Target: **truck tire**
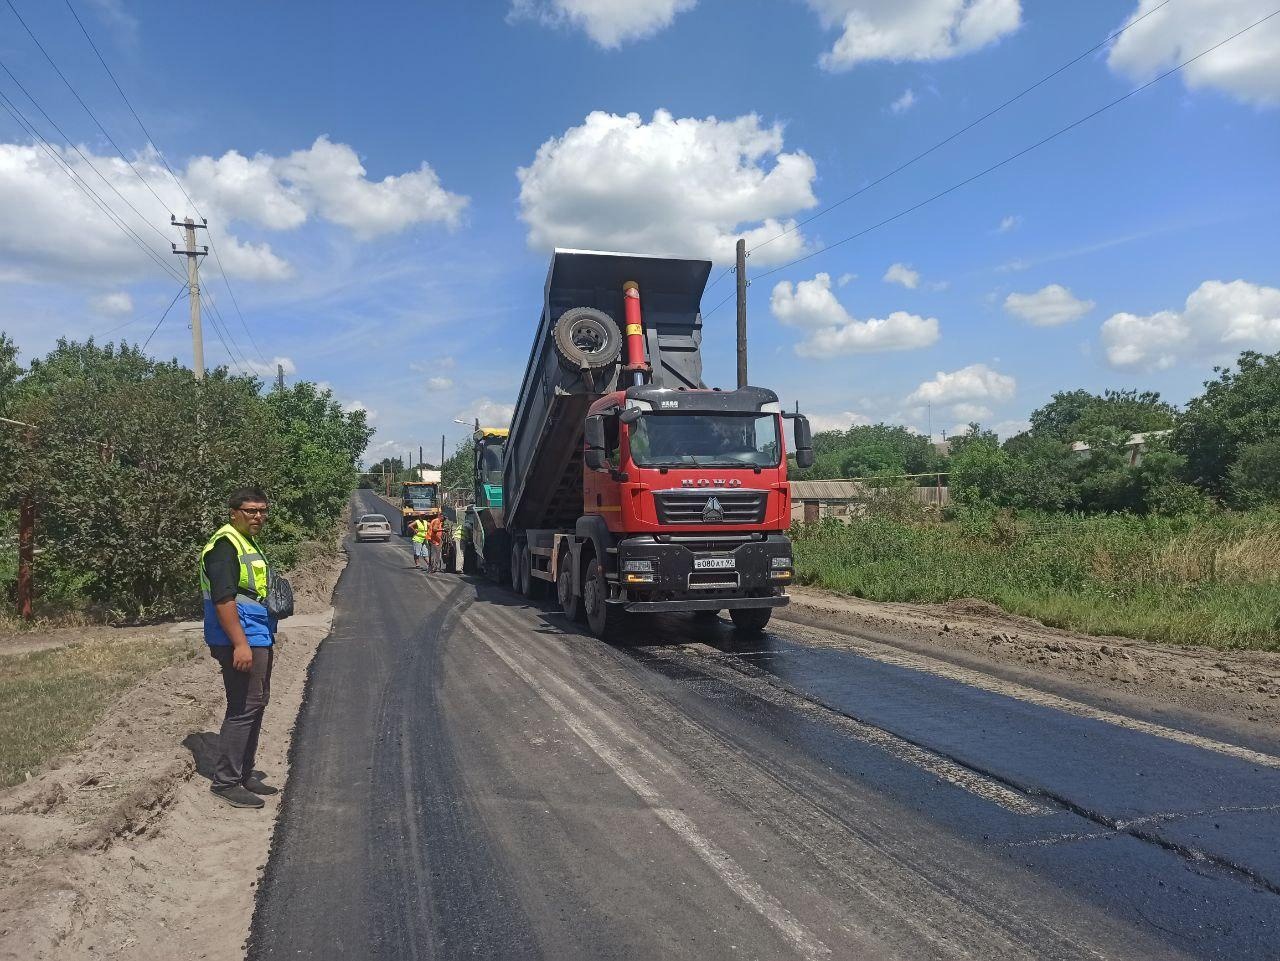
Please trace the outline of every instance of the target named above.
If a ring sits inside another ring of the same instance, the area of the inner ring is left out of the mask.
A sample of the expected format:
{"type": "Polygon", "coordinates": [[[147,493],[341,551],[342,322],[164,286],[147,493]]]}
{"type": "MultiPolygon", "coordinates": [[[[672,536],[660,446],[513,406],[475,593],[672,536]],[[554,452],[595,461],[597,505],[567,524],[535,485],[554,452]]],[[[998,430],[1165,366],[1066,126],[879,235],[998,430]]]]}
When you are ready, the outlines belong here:
{"type": "Polygon", "coordinates": [[[442,549],[442,561],[445,572],[453,574],[457,572],[457,559],[456,542],[452,542],[450,537],[451,545],[442,549]]]}
{"type": "Polygon", "coordinates": [[[769,622],[772,612],[772,608],[745,608],[729,610],[730,616],[735,627],[743,631],[751,633],[759,633],[763,631],[769,622]]]}
{"type": "Polygon", "coordinates": [[[605,601],[608,595],[608,585],[604,575],[603,567],[596,558],[592,557],[588,563],[583,580],[583,604],[589,628],[597,638],[605,639],[618,630],[626,612],[619,605],[609,605],[605,601]]]}
{"type": "Polygon", "coordinates": [[[581,599],[573,590],[572,552],[566,552],[566,556],[561,561],[559,566],[556,586],[557,590],[557,598],[565,617],[571,622],[577,622],[581,620],[582,608],[581,599]]]}
{"type": "Polygon", "coordinates": [[[466,541],[463,546],[463,561],[462,572],[466,575],[475,575],[478,569],[477,554],[473,545],[466,541]]]}
{"type": "Polygon", "coordinates": [[[522,561],[523,557],[520,543],[516,543],[512,545],[510,568],[509,572],[511,588],[518,594],[523,594],[522,577],[522,561]]]}
{"type": "Polygon", "coordinates": [[[622,341],[618,327],[608,315],[594,308],[578,307],[565,311],[555,323],[553,331],[553,340],[564,367],[575,370],[604,368],[616,363],[621,353],[622,341]]]}

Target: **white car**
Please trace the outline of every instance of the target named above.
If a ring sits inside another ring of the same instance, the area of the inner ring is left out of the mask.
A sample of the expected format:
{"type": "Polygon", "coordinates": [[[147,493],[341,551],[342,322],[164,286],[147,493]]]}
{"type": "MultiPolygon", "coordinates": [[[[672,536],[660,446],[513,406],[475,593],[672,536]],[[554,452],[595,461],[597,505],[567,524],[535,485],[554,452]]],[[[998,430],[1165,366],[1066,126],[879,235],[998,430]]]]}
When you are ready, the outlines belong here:
{"type": "Polygon", "coordinates": [[[379,514],[367,514],[361,516],[356,525],[356,539],[358,543],[368,540],[374,540],[389,541],[392,535],[391,527],[386,516],[379,514]]]}

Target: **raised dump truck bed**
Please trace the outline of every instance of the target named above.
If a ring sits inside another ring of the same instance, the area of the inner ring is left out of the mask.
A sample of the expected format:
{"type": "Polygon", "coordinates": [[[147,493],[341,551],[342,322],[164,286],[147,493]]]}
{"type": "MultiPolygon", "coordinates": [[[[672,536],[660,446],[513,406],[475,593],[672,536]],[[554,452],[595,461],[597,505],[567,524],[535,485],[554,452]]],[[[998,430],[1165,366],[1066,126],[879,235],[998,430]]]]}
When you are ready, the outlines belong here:
{"type": "Polygon", "coordinates": [[[582,471],[583,423],[591,403],[626,384],[620,350],[624,327],[623,284],[633,280],[643,292],[645,344],[655,386],[702,388],[700,301],[711,269],[710,261],[556,249],[549,270],[537,332],[516,405],[504,457],[505,525],[513,530],[572,527],[583,510],[582,471]],[[575,309],[592,308],[612,322],[613,331],[598,330],[598,320],[575,309]]]}

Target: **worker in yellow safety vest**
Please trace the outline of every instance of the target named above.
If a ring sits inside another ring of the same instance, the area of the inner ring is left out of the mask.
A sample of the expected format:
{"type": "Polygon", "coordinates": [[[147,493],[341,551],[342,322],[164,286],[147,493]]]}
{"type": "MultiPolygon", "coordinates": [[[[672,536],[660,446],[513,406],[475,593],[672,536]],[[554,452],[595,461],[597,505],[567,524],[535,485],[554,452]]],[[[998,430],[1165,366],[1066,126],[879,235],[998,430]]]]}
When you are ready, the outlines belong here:
{"type": "Polygon", "coordinates": [[[425,518],[417,518],[409,524],[412,537],[414,567],[418,569],[421,561],[429,559],[428,541],[430,529],[430,523],[425,518]]]}

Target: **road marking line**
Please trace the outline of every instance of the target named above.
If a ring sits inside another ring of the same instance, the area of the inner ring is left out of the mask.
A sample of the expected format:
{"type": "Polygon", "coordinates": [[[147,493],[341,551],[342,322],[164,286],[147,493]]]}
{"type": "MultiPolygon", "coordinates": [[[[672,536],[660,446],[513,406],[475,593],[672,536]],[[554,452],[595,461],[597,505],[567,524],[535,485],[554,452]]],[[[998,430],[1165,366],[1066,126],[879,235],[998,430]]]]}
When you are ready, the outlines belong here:
{"type": "MultiPolygon", "coordinates": [[[[960,789],[1012,812],[1029,816],[1047,816],[1055,813],[1054,809],[1035,803],[1022,793],[929,749],[913,743],[887,731],[813,702],[796,693],[786,692],[791,698],[781,696],[783,692],[763,678],[757,678],[713,663],[699,666],[700,670],[733,684],[749,681],[748,688],[753,695],[781,707],[800,711],[820,721],[837,727],[853,738],[882,751],[960,789]]],[[[663,653],[656,655],[664,659],[672,659],[663,653]]]]}
{"type": "Polygon", "coordinates": [[[830,949],[810,934],[778,901],[747,874],[730,856],[707,839],[687,815],[668,806],[662,796],[648,781],[596,735],[579,716],[554,694],[541,684],[521,665],[492,641],[486,632],[474,631],[477,636],[558,715],[561,720],[632,790],[667,827],[689,846],[705,864],[713,870],[730,889],[768,922],[809,961],[831,957],[830,949]]]}
{"type": "Polygon", "coordinates": [[[856,654],[894,666],[929,674],[1035,705],[1206,750],[1265,767],[1280,769],[1280,757],[1159,724],[1130,717],[1095,707],[1054,694],[1031,688],[927,657],[897,650],[888,645],[862,637],[836,633],[838,637],[847,640],[847,648],[827,646],[833,650],[847,649],[856,654]]]}

